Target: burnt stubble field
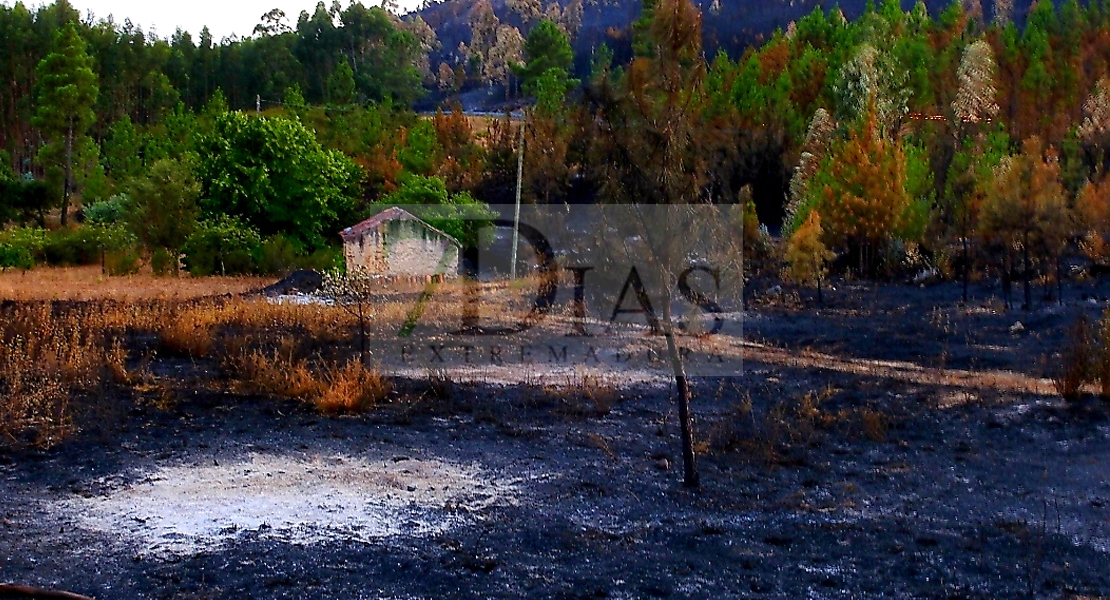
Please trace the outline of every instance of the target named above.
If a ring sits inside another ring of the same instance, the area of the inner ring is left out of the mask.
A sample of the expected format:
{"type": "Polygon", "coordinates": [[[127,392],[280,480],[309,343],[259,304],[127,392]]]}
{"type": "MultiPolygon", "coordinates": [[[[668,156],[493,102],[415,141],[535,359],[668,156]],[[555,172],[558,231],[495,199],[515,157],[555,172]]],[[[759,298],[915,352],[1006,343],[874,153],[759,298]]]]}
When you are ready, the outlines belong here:
{"type": "MultiPolygon", "coordinates": [[[[1090,389],[1076,402],[1061,401],[1050,379],[1058,353],[1079,313],[1098,318],[1110,287],[1090,282],[1067,288],[1064,305],[1048,302],[1031,311],[1007,310],[985,289],[960,307],[958,284],[919,287],[837,283],[821,305],[758,281],[749,292],[742,373],[694,379],[696,427],[702,486],[684,489],[672,383],[665,378],[629,383],[612,374],[575,372],[545,379],[532,373],[515,382],[445,371],[406,376],[372,373],[382,388],[344,410],[322,402],[310,383],[249,383],[265,375],[226,358],[237,354],[272,356],[272,370],[307,372],[334,389],[340,375],[320,367],[331,345],[352,352],[351,322],[313,330],[284,312],[276,338],[238,309],[222,309],[211,348],[172,348],[173,332],[134,325],[114,338],[125,345],[122,369],[80,389],[66,406],[64,431],[48,435],[47,422],[28,417],[23,428],[8,428],[0,458],[0,579],[105,598],[753,597],[758,598],[1095,598],[1110,595],[1110,408],[1090,389]],[[327,339],[308,351],[287,340],[327,339]]],[[[54,317],[82,308],[79,301],[52,302],[54,317]]],[[[7,317],[26,309],[25,302],[5,304],[7,317]]]]}

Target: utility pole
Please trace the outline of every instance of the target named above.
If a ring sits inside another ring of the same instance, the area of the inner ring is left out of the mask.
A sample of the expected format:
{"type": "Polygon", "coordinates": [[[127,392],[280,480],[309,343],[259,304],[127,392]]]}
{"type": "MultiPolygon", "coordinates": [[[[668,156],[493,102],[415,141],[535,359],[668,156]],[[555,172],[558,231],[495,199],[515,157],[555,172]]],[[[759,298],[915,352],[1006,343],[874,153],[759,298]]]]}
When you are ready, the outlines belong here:
{"type": "Polygon", "coordinates": [[[524,133],[525,123],[522,119],[520,130],[518,149],[517,174],[515,193],[515,203],[514,220],[512,240],[511,263],[511,272],[510,279],[516,281],[517,253],[521,201],[522,179],[524,144],[524,133]]]}

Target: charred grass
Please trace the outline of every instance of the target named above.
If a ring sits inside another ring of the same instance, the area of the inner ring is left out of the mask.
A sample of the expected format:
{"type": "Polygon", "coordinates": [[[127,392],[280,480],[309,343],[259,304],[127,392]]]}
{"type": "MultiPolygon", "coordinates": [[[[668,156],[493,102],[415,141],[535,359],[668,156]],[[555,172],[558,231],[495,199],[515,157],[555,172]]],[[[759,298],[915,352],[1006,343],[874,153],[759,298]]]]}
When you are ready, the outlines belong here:
{"type": "Polygon", "coordinates": [[[757,463],[780,466],[799,466],[807,463],[809,452],[820,447],[832,435],[880,443],[887,441],[889,430],[896,418],[883,409],[869,405],[832,407],[830,401],[838,391],[830,387],[820,392],[810,392],[769,404],[761,409],[754,406],[749,396],[735,403],[729,411],[710,425],[702,450],[721,455],[739,457],[757,463]]]}

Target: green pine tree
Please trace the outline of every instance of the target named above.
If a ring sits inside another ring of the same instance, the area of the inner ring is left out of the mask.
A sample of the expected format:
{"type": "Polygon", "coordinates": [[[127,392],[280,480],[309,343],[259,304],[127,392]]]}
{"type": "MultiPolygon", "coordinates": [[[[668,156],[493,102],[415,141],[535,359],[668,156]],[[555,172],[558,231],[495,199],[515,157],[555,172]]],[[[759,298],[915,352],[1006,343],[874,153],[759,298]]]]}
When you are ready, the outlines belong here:
{"type": "Polygon", "coordinates": [[[75,150],[89,143],[87,131],[95,119],[94,109],[99,89],[97,76],[93,69],[93,61],[86,51],[86,45],[74,24],[70,23],[55,35],[53,51],[37,65],[37,106],[33,121],[49,142],[39,152],[40,160],[49,167],[61,168],[64,174],[61,210],[61,224],[66,224],[74,178],[73,169],[75,150]]]}

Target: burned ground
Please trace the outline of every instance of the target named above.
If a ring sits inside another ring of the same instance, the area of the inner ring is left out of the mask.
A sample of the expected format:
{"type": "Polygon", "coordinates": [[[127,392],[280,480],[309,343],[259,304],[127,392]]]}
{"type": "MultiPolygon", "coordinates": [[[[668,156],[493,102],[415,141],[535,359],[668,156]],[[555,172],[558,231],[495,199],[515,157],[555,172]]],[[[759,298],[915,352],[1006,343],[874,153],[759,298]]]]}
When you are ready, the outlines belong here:
{"type": "Polygon", "coordinates": [[[1006,312],[981,298],[972,309],[957,308],[957,286],[924,289],[840,285],[825,307],[785,308],[757,289],[746,330],[755,347],[738,378],[697,380],[695,406],[702,449],[702,490],[683,490],[674,462],[679,460],[677,425],[668,387],[615,385],[613,402],[569,401],[553,391],[524,386],[397,380],[394,403],[359,416],[322,417],[309,404],[215,391],[190,379],[207,363],[164,356],[151,369],[163,375],[159,386],[121,390],[97,399],[75,437],[49,450],[6,450],[0,456],[1,579],[71,590],[99,597],[398,597],[895,597],[964,598],[1110,596],[1110,410],[1093,397],[1071,406],[1050,395],[927,378],[951,370],[1012,369],[1034,383],[1050,373],[1053,355],[1076,313],[1101,309],[1080,296],[1099,296],[1099,287],[1078,291],[1065,306],[1006,312]],[[761,348],[857,359],[875,370],[794,366],[761,348]],[[208,505],[210,524],[152,514],[208,505]],[[921,377],[891,376],[891,361],[928,368],[921,377]],[[391,499],[371,498],[362,506],[341,491],[387,491],[391,499]],[[307,476],[319,502],[289,496],[307,476]],[[251,518],[291,508],[287,522],[251,518]],[[254,472],[211,473],[227,466],[254,472]],[[197,487],[180,486],[195,471],[197,487]],[[221,490],[204,490],[225,475],[221,490]]]}

